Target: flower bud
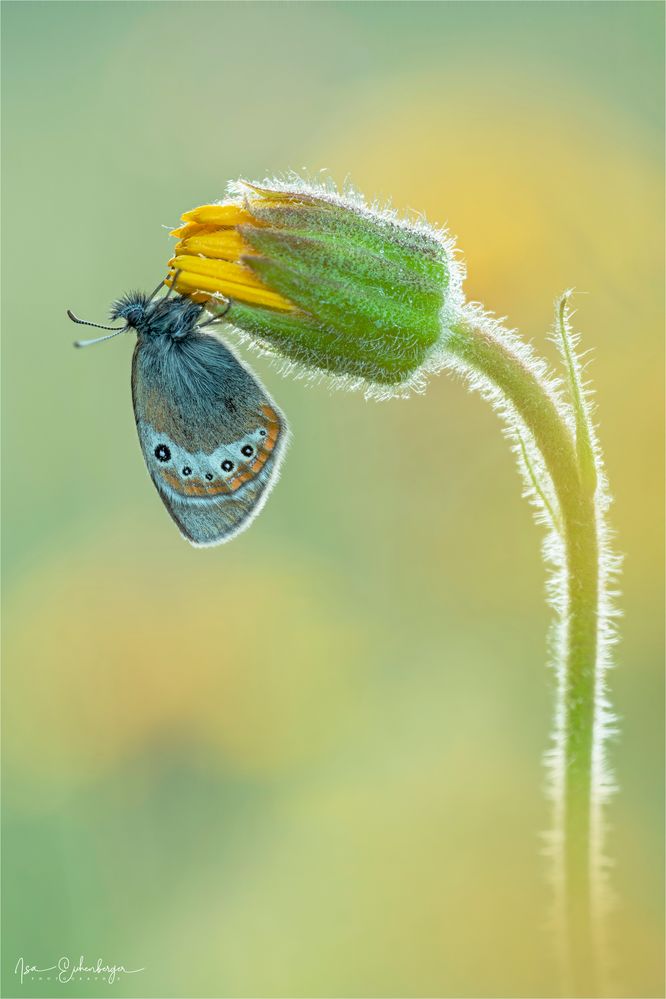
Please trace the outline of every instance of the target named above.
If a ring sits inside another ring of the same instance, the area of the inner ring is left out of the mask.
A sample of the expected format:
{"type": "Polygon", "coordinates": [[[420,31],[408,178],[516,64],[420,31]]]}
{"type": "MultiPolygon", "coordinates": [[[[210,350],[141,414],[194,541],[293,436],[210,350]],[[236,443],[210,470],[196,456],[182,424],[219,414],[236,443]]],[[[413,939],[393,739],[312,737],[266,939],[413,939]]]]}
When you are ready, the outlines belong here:
{"type": "Polygon", "coordinates": [[[392,213],[368,207],[357,194],[342,195],[298,181],[290,187],[274,182],[260,187],[243,181],[231,187],[230,199],[220,204],[202,206],[181,216],[186,224],[172,234],[178,237],[168,282],[215,311],[217,302],[230,303],[224,317],[255,344],[301,368],[344,377],[347,383],[378,387],[382,395],[423,385],[425,371],[438,369],[442,331],[458,309],[460,297],[460,269],[453,258],[451,242],[424,222],[399,220],[392,213]]]}

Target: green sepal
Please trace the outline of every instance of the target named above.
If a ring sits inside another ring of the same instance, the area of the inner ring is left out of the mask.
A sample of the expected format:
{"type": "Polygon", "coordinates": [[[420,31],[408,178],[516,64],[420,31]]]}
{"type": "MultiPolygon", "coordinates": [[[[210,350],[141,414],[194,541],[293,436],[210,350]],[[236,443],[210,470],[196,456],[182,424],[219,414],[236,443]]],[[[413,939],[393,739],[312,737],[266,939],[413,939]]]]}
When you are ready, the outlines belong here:
{"type": "Polygon", "coordinates": [[[263,257],[249,257],[242,259],[266,285],[294,303],[324,326],[338,331],[341,357],[366,362],[374,369],[402,373],[405,378],[425,360],[426,353],[439,337],[439,310],[435,308],[424,309],[414,308],[387,291],[328,274],[323,267],[314,282],[310,276],[263,257]]]}
{"type": "Polygon", "coordinates": [[[366,289],[382,291],[415,307],[440,309],[442,302],[442,274],[435,279],[410,268],[408,260],[390,259],[354,242],[327,234],[303,235],[277,229],[243,225],[238,227],[245,241],[264,257],[277,261],[311,280],[318,280],[322,272],[338,281],[353,281],[366,289]]]}
{"type": "Polygon", "coordinates": [[[305,368],[324,370],[332,374],[357,376],[378,384],[396,384],[405,380],[419,365],[404,353],[392,360],[374,351],[363,350],[360,344],[355,352],[348,349],[348,339],[344,333],[319,322],[305,312],[288,313],[234,302],[226,315],[227,320],[272,352],[305,368]]]}
{"type": "Polygon", "coordinates": [[[256,219],[274,228],[307,236],[328,235],[349,244],[356,244],[404,266],[408,269],[440,282],[448,280],[447,254],[441,243],[425,231],[398,224],[389,219],[367,215],[359,210],[318,200],[313,203],[252,201],[247,207],[256,219]]]}

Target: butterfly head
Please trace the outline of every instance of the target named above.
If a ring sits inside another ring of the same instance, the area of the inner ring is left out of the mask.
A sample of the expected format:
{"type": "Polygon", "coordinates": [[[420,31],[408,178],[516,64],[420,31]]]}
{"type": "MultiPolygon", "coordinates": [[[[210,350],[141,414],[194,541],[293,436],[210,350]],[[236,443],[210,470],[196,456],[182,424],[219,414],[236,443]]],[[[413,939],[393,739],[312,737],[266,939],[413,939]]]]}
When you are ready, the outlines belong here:
{"type": "Polygon", "coordinates": [[[128,293],[113,303],[110,312],[110,318],[112,322],[124,320],[127,327],[139,331],[145,328],[150,305],[150,300],[148,296],[141,292],[136,291],[128,293]]]}
{"type": "Polygon", "coordinates": [[[192,333],[203,310],[202,306],[185,297],[154,299],[140,292],[130,292],[115,302],[112,307],[110,317],[113,321],[124,320],[128,329],[134,329],[140,337],[165,337],[175,340],[183,339],[192,333]]]}
{"type": "Polygon", "coordinates": [[[140,338],[167,338],[171,340],[183,340],[194,332],[204,307],[185,296],[154,298],[161,285],[150,296],[138,291],[130,292],[114,302],[111,308],[110,317],[113,322],[124,321],[124,325],[119,327],[101,325],[96,323],[81,320],[68,310],[69,319],[79,324],[92,326],[111,331],[109,335],[91,340],[77,341],[74,346],[81,347],[105,340],[124,332],[134,330],[140,338]]]}

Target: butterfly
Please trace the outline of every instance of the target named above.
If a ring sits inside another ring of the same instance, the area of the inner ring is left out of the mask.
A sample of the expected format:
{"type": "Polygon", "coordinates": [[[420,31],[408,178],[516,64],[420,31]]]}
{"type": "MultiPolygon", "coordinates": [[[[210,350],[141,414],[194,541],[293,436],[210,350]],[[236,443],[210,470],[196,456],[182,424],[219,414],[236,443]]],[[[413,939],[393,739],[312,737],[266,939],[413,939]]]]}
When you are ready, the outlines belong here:
{"type": "Polygon", "coordinates": [[[161,498],[182,535],[196,547],[223,544],[248,527],[263,506],[278,477],[288,437],[286,420],[261,384],[223,342],[205,329],[223,317],[223,312],[202,323],[205,307],[184,296],[157,298],[162,282],[151,296],[133,291],[112,304],[111,321],[124,320],[122,328],[110,327],[81,320],[68,310],[69,318],[78,323],[113,330],[109,335],[75,343],[80,348],[134,329],[137,339],[132,362],[132,397],[139,440],[147,468],[161,498]]]}

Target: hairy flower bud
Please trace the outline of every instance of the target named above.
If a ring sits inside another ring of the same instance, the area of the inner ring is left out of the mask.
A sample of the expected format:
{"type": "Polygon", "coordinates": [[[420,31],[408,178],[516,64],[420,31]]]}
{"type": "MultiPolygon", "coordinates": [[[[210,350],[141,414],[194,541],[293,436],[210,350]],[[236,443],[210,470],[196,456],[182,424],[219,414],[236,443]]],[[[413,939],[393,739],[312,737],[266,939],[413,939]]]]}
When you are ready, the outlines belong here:
{"type": "Polygon", "coordinates": [[[452,246],[445,236],[423,222],[398,219],[393,213],[368,207],[357,194],[339,194],[295,180],[291,185],[274,182],[260,186],[241,181],[230,188],[230,198],[222,204],[202,206],[181,216],[186,224],[172,234],[179,237],[168,282],[214,309],[216,299],[231,303],[224,318],[244,333],[251,342],[303,369],[344,377],[346,383],[379,389],[379,394],[394,394],[423,385],[425,371],[438,369],[442,332],[460,305],[460,267],[453,259],[452,246]]]}

